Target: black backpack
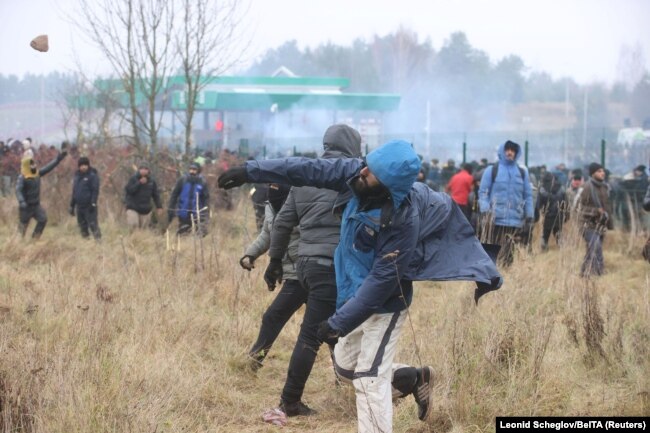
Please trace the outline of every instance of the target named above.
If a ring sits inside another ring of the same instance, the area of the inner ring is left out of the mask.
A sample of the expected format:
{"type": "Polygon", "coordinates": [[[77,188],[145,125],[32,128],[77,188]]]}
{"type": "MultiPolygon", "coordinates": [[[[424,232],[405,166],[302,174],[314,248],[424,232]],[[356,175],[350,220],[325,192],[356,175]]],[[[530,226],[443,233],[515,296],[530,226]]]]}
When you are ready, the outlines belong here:
{"type": "MultiPolygon", "coordinates": [[[[492,168],[491,177],[492,182],[493,184],[495,180],[498,172],[499,163],[492,164],[492,168]]],[[[522,180],[523,181],[525,181],[525,170],[521,166],[517,165],[517,167],[519,170],[522,180]]]]}

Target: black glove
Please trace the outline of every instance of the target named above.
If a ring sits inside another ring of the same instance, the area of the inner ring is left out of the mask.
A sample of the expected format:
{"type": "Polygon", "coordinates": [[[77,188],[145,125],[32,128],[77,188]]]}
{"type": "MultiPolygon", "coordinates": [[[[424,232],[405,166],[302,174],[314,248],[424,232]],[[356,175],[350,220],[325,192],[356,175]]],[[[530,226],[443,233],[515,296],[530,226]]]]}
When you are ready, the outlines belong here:
{"type": "Polygon", "coordinates": [[[317,332],[317,337],[319,341],[326,343],[332,346],[336,345],[340,336],[340,332],[335,330],[329,325],[328,320],[324,320],[319,326],[317,332]]]}
{"type": "Polygon", "coordinates": [[[282,260],[275,258],[271,258],[270,262],[264,274],[264,279],[267,284],[269,290],[272,291],[276,288],[276,282],[279,283],[282,281],[283,272],[282,265],[282,260]]]}
{"type": "Polygon", "coordinates": [[[72,216],[76,215],[75,214],[75,209],[74,205],[71,205],[68,210],[69,214],[72,216]]]}
{"type": "Polygon", "coordinates": [[[19,202],[19,206],[22,210],[23,209],[27,208],[27,205],[25,201],[21,201],[19,202]]]}
{"type": "Polygon", "coordinates": [[[607,225],[607,224],[609,220],[609,216],[607,212],[602,212],[600,216],[599,223],[602,225],[607,225]]]}
{"type": "Polygon", "coordinates": [[[230,169],[219,176],[218,181],[218,187],[224,189],[229,189],[240,186],[247,182],[248,180],[246,168],[245,166],[239,166],[230,169]]]}
{"type": "Polygon", "coordinates": [[[59,162],[63,160],[67,155],[68,154],[67,150],[63,150],[57,155],[57,159],[59,162]]]}
{"type": "Polygon", "coordinates": [[[244,255],[240,260],[239,263],[242,268],[248,271],[250,271],[255,267],[254,264],[254,260],[255,260],[252,256],[248,255],[244,255]]]}

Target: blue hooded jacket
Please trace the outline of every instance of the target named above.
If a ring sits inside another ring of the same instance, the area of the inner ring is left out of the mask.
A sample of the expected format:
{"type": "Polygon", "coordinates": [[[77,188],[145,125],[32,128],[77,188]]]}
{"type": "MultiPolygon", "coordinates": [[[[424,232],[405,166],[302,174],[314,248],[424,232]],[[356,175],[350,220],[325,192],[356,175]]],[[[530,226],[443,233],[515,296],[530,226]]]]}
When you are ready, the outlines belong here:
{"type": "Polygon", "coordinates": [[[479,191],[479,205],[481,213],[488,212],[494,213],[495,225],[522,228],[525,218],[533,218],[534,214],[532,191],[528,170],[523,166],[523,179],[517,161],[522,152],[519,144],[513,161],[507,160],[505,156],[505,142],[498,149],[499,166],[496,178],[492,181],[492,172],[494,166],[487,167],[482,175],[479,191]]]}
{"type": "Polygon", "coordinates": [[[337,311],[329,320],[330,326],[345,336],[375,313],[401,311],[410,304],[412,297],[412,281],[421,280],[449,281],[454,280],[472,280],[498,288],[502,280],[493,262],[482,247],[462,212],[448,195],[435,192],[422,183],[414,183],[420,167],[419,159],[409,144],[403,141],[392,141],[369,153],[366,159],[367,167],[390,192],[390,199],[383,206],[366,208],[362,206],[352,187],[365,163],[360,159],[318,159],[288,158],[283,160],[251,161],[245,163],[249,182],[285,182],[297,186],[309,185],[341,191],[336,207],[343,207],[340,242],[335,252],[335,263],[337,286],[337,311]]]}

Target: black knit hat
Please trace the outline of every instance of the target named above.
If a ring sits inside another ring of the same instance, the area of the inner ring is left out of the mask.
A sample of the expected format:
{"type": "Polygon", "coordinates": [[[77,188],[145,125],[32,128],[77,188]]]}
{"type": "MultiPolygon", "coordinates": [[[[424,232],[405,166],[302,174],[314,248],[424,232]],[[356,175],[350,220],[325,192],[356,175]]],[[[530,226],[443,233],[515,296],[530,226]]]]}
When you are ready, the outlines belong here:
{"type": "Polygon", "coordinates": [[[196,162],[193,162],[189,164],[189,169],[195,169],[199,174],[201,171],[201,166],[200,164],[196,162]]]}
{"type": "Polygon", "coordinates": [[[645,173],[646,169],[646,166],[644,165],[640,165],[636,167],[635,166],[634,171],[638,171],[644,173],[645,173]]]}
{"type": "Polygon", "coordinates": [[[80,157],[78,160],[78,167],[85,165],[90,167],[90,162],[88,157],[80,157]]]}
{"type": "Polygon", "coordinates": [[[596,172],[599,170],[604,168],[601,164],[594,162],[589,165],[589,175],[591,176],[596,172]]]}

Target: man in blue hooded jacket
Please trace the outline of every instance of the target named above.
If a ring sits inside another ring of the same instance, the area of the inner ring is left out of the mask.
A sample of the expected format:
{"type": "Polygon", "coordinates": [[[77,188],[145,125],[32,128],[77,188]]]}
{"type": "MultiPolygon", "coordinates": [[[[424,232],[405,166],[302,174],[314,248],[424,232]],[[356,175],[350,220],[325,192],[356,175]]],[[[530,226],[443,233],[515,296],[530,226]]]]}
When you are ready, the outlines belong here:
{"type": "Polygon", "coordinates": [[[286,182],[298,187],[308,185],[340,191],[334,210],[342,211],[340,242],[335,252],[335,267],[337,287],[337,308],[335,314],[320,325],[318,337],[330,344],[336,344],[334,352],[335,366],[340,376],[351,380],[356,390],[358,428],[360,432],[392,432],[392,397],[413,394],[418,405],[419,419],[427,419],[431,406],[432,370],[430,366],[417,369],[393,363],[397,343],[412,297],[412,282],[418,280],[471,280],[479,283],[475,297],[500,286],[502,280],[494,264],[480,244],[467,220],[448,195],[434,192],[424,184],[415,182],[420,168],[420,161],[410,144],[403,141],[392,141],[371,152],[364,161],[358,158],[338,159],[315,159],[291,158],[282,160],[250,161],[221,175],[218,181],[220,188],[231,188],[247,182],[286,182]]]}
{"type": "Polygon", "coordinates": [[[208,231],[209,207],[209,189],[204,177],[200,174],[201,170],[201,166],[196,162],[192,162],[189,167],[187,175],[181,177],[177,182],[170,196],[168,207],[168,220],[170,224],[176,215],[179,219],[177,234],[182,235],[190,233],[193,229],[202,236],[206,236],[208,231]]]}
{"type": "Polygon", "coordinates": [[[516,163],[521,153],[521,147],[516,143],[509,140],[499,147],[498,154],[499,161],[495,164],[486,168],[482,176],[479,191],[479,206],[483,228],[483,232],[487,233],[489,243],[501,245],[499,261],[503,266],[511,266],[513,259],[514,238],[521,232],[529,233],[532,226],[534,213],[533,205],[532,188],[528,171],[525,167],[521,167],[516,163]]]}

